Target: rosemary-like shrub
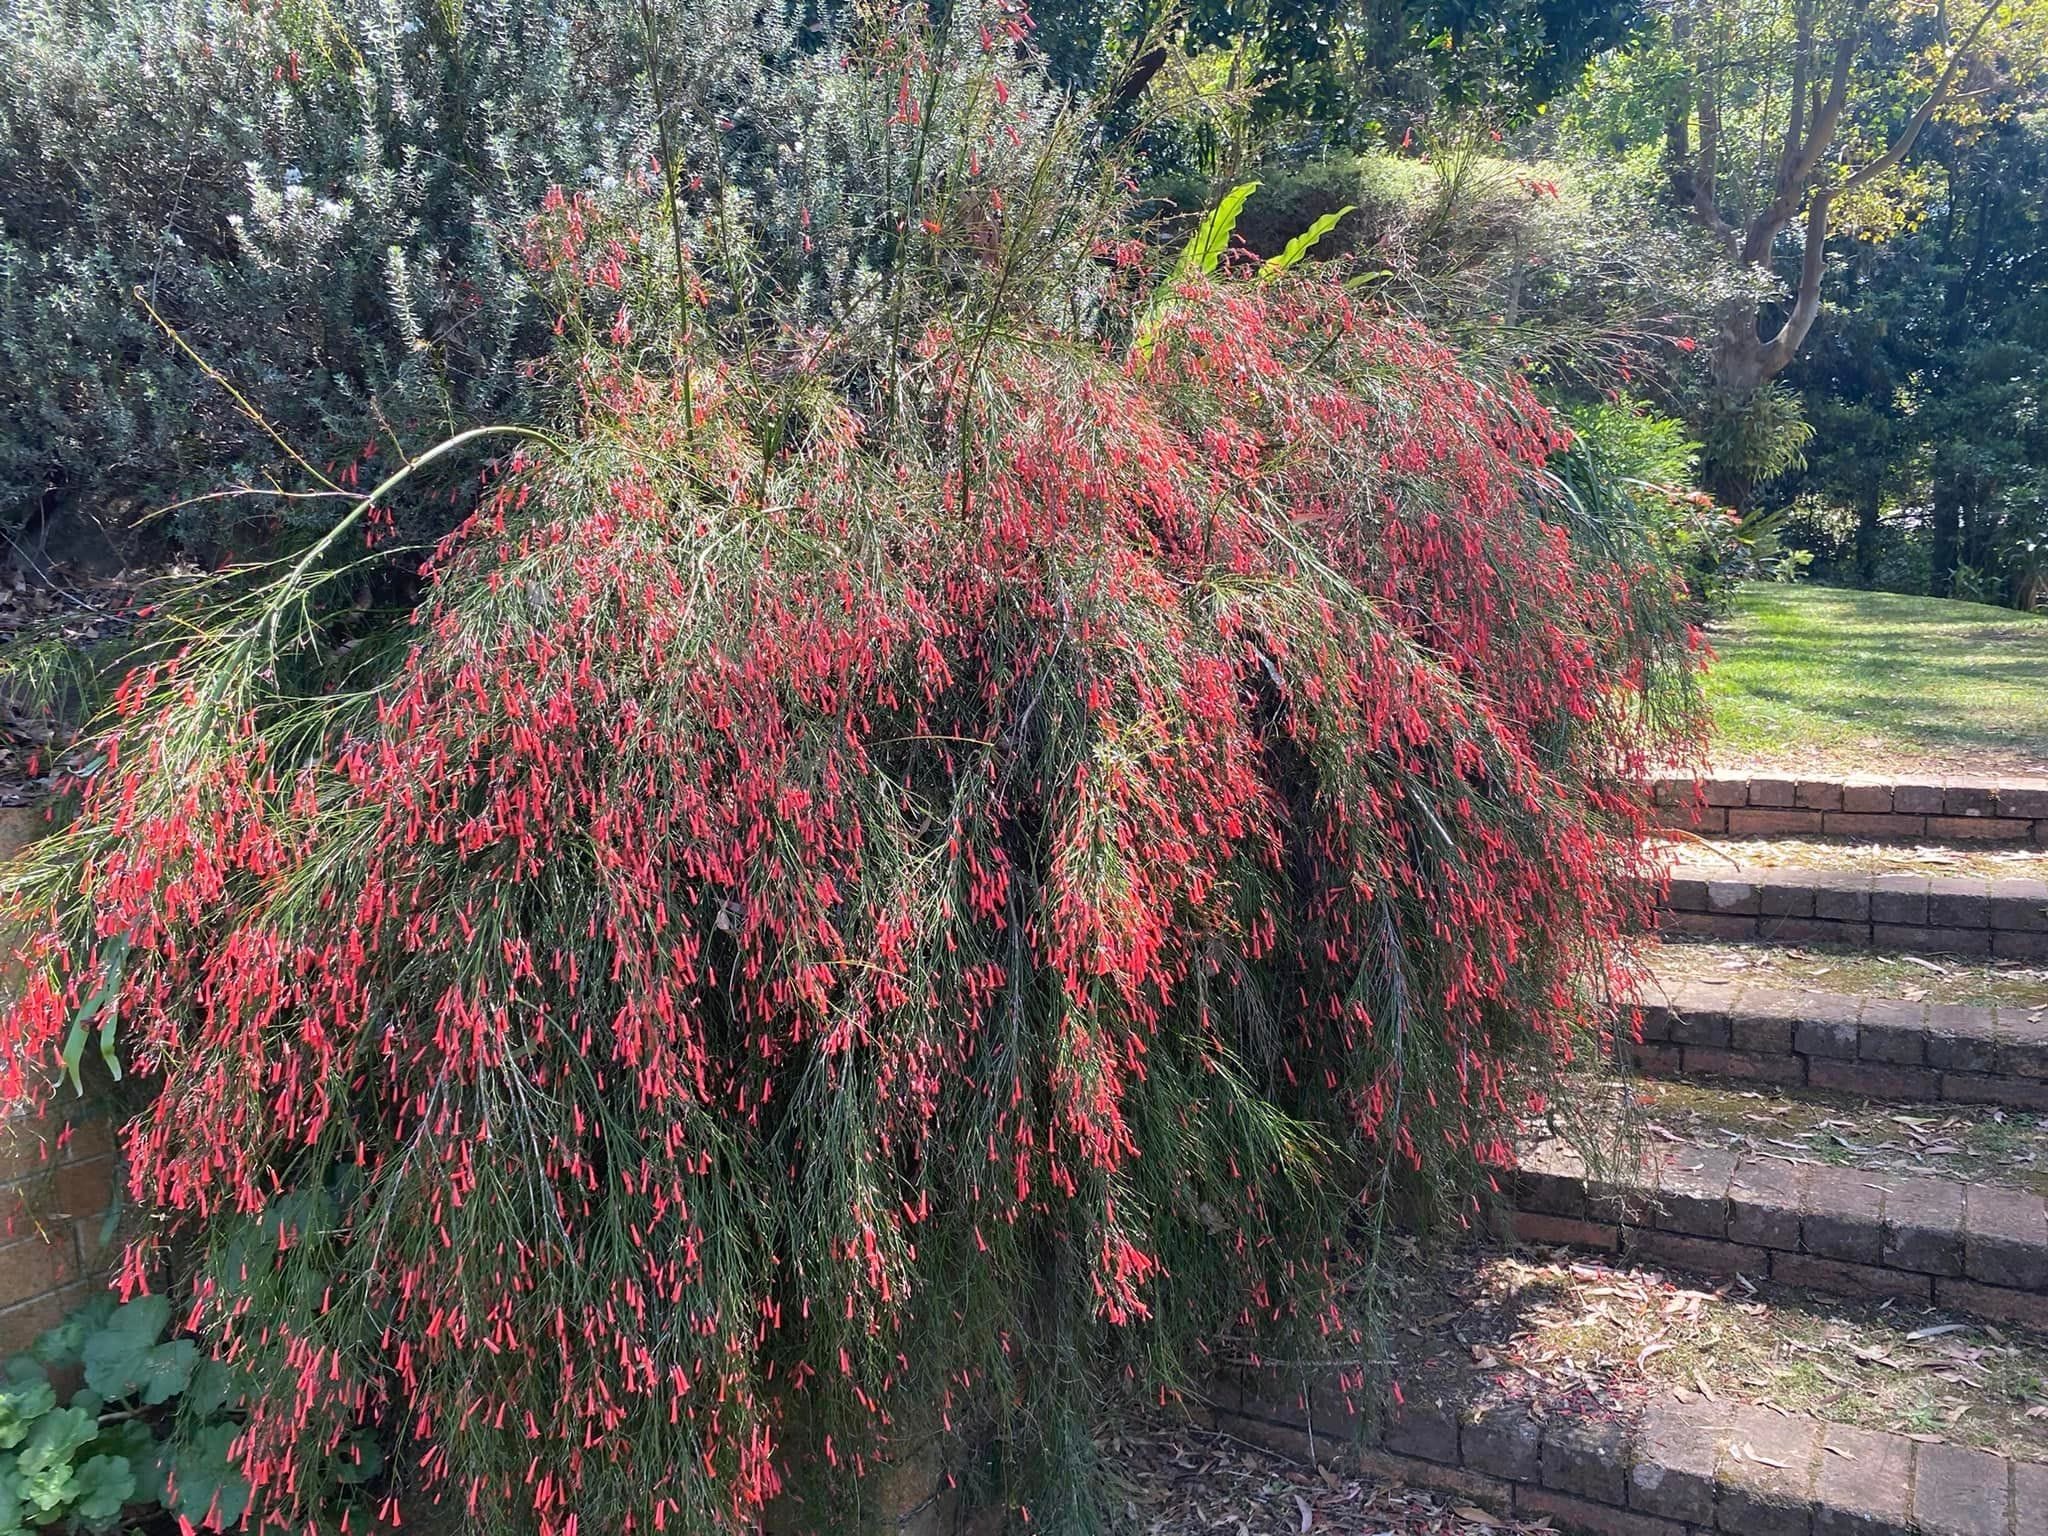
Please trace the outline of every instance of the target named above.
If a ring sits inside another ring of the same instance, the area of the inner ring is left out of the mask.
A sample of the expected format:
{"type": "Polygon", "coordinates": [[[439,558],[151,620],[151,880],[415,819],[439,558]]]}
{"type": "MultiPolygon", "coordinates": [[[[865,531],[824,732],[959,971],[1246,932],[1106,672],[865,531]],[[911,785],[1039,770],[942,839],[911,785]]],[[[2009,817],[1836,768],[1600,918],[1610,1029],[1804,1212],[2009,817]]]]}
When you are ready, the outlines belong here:
{"type": "MultiPolygon", "coordinates": [[[[1414,327],[1362,310],[1333,274],[1229,270],[1152,284],[1086,120],[1043,88],[1020,19],[993,3],[878,13],[795,61],[810,83],[748,181],[680,157],[613,197],[555,196],[527,231],[526,257],[562,315],[545,423],[499,438],[476,515],[431,553],[417,610],[395,630],[348,604],[349,574],[408,486],[381,486],[297,564],[157,630],[124,685],[76,821],[43,844],[23,897],[43,927],[28,994],[7,1016],[8,1099],[36,1101],[95,1030],[148,1095],[125,1131],[131,1195],[152,1220],[126,1257],[124,1288],[173,1284],[246,1403],[236,1453],[260,1521],[337,1515],[337,1472],[379,1513],[437,1502],[480,1531],[738,1531],[795,1484],[817,1529],[842,1529],[874,1465],[937,1446],[1039,1529],[1096,1525],[1087,1421],[1107,1393],[1152,1395],[1200,1380],[1219,1341],[1307,1337],[1338,1358],[1362,1357],[1380,1234],[1396,1215],[1458,1215],[1509,1160],[1514,1119],[1595,1059],[1635,892],[1641,813],[1622,781],[1684,734],[1688,648],[1667,572],[1582,520],[1543,468],[1562,434],[1518,382],[1481,383],[1414,327]]],[[[655,66],[660,113],[697,111],[708,97],[655,66]]]]}

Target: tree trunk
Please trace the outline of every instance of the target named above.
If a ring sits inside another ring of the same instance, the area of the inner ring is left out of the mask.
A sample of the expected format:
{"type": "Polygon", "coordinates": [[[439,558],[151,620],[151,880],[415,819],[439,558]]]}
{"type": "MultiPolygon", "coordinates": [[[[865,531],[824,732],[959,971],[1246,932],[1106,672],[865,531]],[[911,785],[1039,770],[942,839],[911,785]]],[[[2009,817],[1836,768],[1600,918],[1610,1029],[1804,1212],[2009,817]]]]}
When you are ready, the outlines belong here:
{"type": "Polygon", "coordinates": [[[1876,579],[1881,496],[1879,487],[1874,480],[1859,495],[1855,540],[1855,562],[1858,581],[1865,588],[1874,587],[1876,579]]]}
{"type": "Polygon", "coordinates": [[[1945,478],[1936,480],[1933,490],[1932,517],[1932,546],[1930,588],[1932,595],[1944,597],[1952,595],[1955,574],[1960,558],[1959,544],[1961,501],[1958,487],[1954,481],[1945,478]]]}
{"type": "Polygon", "coordinates": [[[1760,307],[1754,299],[1740,298],[1727,301],[1716,313],[1716,329],[1709,360],[1710,373],[1715,383],[1733,399],[1747,399],[1771,377],[1760,332],[1760,307]]]}

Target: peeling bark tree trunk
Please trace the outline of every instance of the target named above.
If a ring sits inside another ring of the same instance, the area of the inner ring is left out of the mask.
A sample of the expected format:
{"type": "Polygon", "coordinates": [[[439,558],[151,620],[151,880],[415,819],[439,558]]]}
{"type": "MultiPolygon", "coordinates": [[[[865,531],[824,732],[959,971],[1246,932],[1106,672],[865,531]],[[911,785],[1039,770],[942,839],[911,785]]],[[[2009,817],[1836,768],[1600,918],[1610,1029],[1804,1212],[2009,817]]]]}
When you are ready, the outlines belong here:
{"type": "Polygon", "coordinates": [[[1723,210],[1718,187],[1722,133],[1722,67],[1718,28],[1698,26],[1699,17],[1682,8],[1672,20],[1672,40],[1688,63],[1688,72],[1666,124],[1665,162],[1673,195],[1693,219],[1717,238],[1731,263],[1750,270],[1770,271],[1778,238],[1796,222],[1802,222],[1804,247],[1799,277],[1785,320],[1768,338],[1760,330],[1760,307],[1753,301],[1733,301],[1719,313],[1708,362],[1717,386],[1736,398],[1746,398],[1781,373],[1797,355],[1818,316],[1833,202],[1897,168],[1937,109],[1952,93],[1960,71],[1999,8],[1997,0],[1985,5],[1966,35],[1950,49],[1945,66],[1910,119],[1881,154],[1855,170],[1832,161],[1857,59],[1871,41],[1867,9],[1854,4],[1831,45],[1818,37],[1822,0],[1801,0],[1797,8],[1785,122],[1767,197],[1748,220],[1734,223],[1723,210]]]}

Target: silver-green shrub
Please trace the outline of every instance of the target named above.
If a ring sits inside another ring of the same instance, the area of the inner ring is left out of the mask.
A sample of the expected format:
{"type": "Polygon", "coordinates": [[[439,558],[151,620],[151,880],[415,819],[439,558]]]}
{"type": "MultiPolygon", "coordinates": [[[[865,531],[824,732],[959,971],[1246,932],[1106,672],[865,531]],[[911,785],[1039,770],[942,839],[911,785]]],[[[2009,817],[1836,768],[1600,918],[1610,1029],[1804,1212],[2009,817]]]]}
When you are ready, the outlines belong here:
{"type": "MultiPolygon", "coordinates": [[[[304,0],[0,0],[0,299],[0,526],[13,531],[76,515],[121,522],[185,496],[288,479],[278,443],[165,332],[168,325],[289,440],[340,468],[367,452],[386,464],[473,420],[518,406],[520,362],[546,346],[509,236],[550,185],[582,186],[621,176],[652,154],[644,63],[645,13],[612,0],[304,0]]],[[[181,513],[175,530],[188,542],[219,550],[323,513],[320,501],[208,500],[181,513]]]]}

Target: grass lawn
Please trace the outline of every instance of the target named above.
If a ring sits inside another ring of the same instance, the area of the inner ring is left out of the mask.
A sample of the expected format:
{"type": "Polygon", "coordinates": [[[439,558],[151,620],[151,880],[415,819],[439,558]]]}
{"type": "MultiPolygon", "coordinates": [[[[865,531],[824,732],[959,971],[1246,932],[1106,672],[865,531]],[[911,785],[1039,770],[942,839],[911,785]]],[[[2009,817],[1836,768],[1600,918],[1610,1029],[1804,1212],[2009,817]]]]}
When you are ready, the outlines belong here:
{"type": "Polygon", "coordinates": [[[1706,683],[1717,729],[1716,765],[1802,768],[1822,772],[2048,774],[2048,617],[1958,601],[1791,585],[1752,585],[1740,591],[1732,617],[1711,635],[1719,657],[1706,683]]]}

